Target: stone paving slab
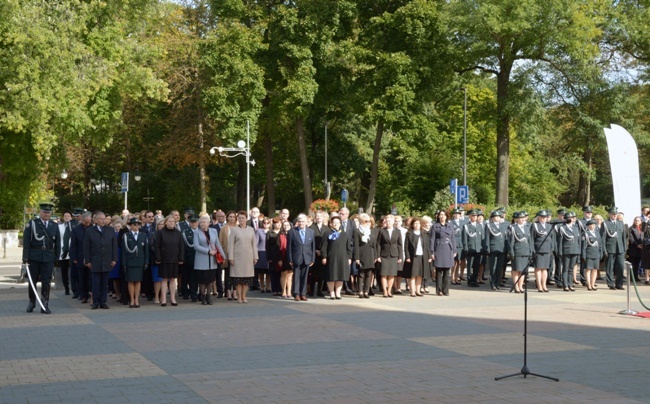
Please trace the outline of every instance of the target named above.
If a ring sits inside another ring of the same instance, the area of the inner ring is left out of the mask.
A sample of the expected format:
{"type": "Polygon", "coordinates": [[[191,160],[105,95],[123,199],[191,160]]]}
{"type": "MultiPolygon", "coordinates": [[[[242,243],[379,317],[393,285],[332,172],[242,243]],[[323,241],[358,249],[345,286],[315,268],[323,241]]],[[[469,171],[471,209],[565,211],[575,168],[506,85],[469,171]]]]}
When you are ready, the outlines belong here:
{"type": "Polygon", "coordinates": [[[44,327],[56,325],[59,326],[69,326],[94,324],[89,318],[79,313],[70,313],[68,314],[58,314],[52,318],[52,316],[43,316],[39,315],[27,316],[22,315],[18,316],[3,316],[0,325],[0,329],[7,328],[37,327],[44,327]]]}
{"type": "Polygon", "coordinates": [[[164,371],[153,364],[137,353],[124,354],[92,355],[17,360],[0,361],[0,387],[26,384],[51,383],[99,379],[124,378],[154,376],[165,375],[164,371]]]}
{"type": "Polygon", "coordinates": [[[321,403],[432,402],[440,403],[531,402],[648,402],[646,385],[643,378],[650,370],[646,319],[617,315],[625,306],[625,293],[613,291],[529,294],[529,365],[531,371],[561,378],[558,383],[535,377],[516,377],[496,382],[493,377],[519,372],[523,362],[523,295],[454,286],[450,298],[434,296],[360,299],[346,296],[343,300],[311,299],[307,302],[286,301],[251,292],[247,306],[216,298],[214,306],[203,306],[180,300],[178,307],[161,307],[145,301],[139,310],[109,302],[111,310],[94,310],[54,290],[50,303],[55,314],[25,313],[27,289],[0,288],[0,370],[0,402],[80,402],[279,403],[310,402],[321,403]]]}
{"type": "MultiPolygon", "coordinates": [[[[457,335],[446,338],[433,337],[417,338],[410,338],[410,340],[424,344],[470,356],[478,356],[505,355],[511,353],[513,347],[523,344],[523,338],[521,333],[503,333],[499,334],[457,335]]],[[[595,347],[559,340],[560,339],[547,338],[536,335],[531,335],[528,339],[528,353],[534,353],[555,352],[596,349],[595,347]]]]}

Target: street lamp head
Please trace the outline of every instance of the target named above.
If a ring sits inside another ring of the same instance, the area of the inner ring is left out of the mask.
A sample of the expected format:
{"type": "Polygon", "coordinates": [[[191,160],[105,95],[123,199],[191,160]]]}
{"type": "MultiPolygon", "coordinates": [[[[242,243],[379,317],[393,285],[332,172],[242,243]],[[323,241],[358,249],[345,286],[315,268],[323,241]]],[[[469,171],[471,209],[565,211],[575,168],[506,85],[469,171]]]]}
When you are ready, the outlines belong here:
{"type": "Polygon", "coordinates": [[[209,151],[210,155],[213,156],[215,155],[215,150],[217,149],[216,147],[212,147],[209,151]]]}
{"type": "Polygon", "coordinates": [[[250,160],[250,164],[251,166],[255,166],[256,162],[255,164],[255,160],[250,160]]]}
{"type": "Polygon", "coordinates": [[[134,178],[136,182],[139,182],[141,179],[142,178],[140,174],[135,174],[134,178]]]}
{"type": "Polygon", "coordinates": [[[239,140],[237,144],[239,148],[244,148],[246,146],[246,142],[242,140],[239,140]]]}
{"type": "Polygon", "coordinates": [[[65,180],[66,178],[67,180],[68,174],[67,172],[64,168],[61,174],[61,178],[65,180]]]}

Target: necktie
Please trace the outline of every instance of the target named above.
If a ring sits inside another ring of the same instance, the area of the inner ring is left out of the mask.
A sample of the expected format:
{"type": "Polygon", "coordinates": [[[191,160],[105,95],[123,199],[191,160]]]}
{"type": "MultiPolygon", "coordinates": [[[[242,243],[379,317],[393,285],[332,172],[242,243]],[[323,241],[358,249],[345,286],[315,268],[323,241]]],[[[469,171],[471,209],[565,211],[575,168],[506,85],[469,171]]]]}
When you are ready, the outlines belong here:
{"type": "Polygon", "coordinates": [[[301,240],[304,245],[305,237],[305,233],[304,229],[301,229],[300,232],[301,240]]]}
{"type": "Polygon", "coordinates": [[[133,233],[133,236],[136,241],[137,239],[138,235],[137,231],[136,233],[133,233]]]}
{"type": "Polygon", "coordinates": [[[347,221],[343,222],[343,231],[346,232],[347,226],[347,221]]]}
{"type": "Polygon", "coordinates": [[[97,226],[98,231],[101,233],[102,233],[102,228],[99,226],[97,226]]]}

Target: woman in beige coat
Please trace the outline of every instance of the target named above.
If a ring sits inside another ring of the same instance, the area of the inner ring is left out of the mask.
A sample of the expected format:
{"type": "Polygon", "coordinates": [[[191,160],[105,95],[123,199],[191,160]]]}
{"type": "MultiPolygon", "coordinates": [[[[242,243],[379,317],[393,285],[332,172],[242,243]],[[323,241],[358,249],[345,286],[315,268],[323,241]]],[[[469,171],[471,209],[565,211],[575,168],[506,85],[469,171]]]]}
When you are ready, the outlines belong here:
{"type": "Polygon", "coordinates": [[[246,224],[248,218],[246,212],[240,211],[237,215],[237,226],[230,229],[228,236],[228,257],[230,269],[230,284],[227,286],[234,286],[237,292],[238,300],[241,303],[247,303],[246,294],[249,288],[254,283],[254,266],[258,259],[257,243],[254,229],[246,224]]]}

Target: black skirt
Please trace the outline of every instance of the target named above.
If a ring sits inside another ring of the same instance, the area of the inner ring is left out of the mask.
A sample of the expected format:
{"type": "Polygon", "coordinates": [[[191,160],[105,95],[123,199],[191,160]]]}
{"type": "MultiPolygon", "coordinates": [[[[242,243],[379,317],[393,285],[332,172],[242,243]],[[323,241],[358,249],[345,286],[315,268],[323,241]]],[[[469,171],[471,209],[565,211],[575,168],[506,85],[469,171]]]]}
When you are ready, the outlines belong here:
{"type": "Polygon", "coordinates": [[[179,273],[179,267],[178,263],[160,263],[159,266],[158,276],[162,278],[177,278],[179,273]]]}
{"type": "Polygon", "coordinates": [[[198,285],[199,284],[211,284],[211,283],[216,281],[216,270],[214,269],[209,269],[205,270],[201,269],[199,270],[195,270],[196,277],[198,285]]]}

